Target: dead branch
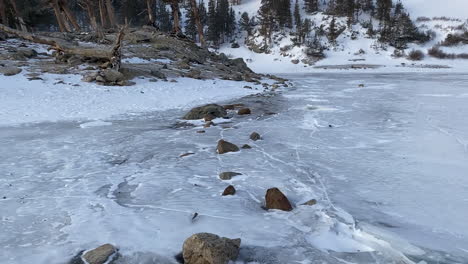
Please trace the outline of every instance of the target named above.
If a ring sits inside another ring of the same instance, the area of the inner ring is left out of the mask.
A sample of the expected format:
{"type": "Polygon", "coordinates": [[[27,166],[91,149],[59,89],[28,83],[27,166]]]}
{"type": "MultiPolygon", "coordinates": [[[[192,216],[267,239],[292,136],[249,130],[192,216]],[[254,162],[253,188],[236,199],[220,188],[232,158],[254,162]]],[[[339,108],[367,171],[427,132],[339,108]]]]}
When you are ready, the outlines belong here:
{"type": "Polygon", "coordinates": [[[111,47],[103,48],[91,47],[93,48],[84,47],[80,47],[60,39],[46,37],[13,29],[2,24],[0,24],[0,31],[4,32],[29,41],[50,46],[50,49],[57,51],[60,54],[78,56],[85,59],[94,59],[102,61],[108,61],[114,69],[118,70],[120,69],[122,53],[122,44],[125,34],[126,27],[122,27],[116,39],[115,44],[111,47]]]}

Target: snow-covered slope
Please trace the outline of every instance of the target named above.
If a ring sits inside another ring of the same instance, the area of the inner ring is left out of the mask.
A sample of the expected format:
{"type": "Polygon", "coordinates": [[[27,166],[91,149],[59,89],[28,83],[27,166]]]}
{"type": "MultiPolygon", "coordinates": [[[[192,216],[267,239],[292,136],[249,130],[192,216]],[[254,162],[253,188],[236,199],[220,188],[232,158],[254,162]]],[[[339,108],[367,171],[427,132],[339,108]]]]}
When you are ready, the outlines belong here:
{"type": "MultiPolygon", "coordinates": [[[[371,37],[367,34],[368,28],[364,25],[370,21],[369,15],[361,13],[360,22],[349,28],[344,17],[336,17],[337,28],[345,29],[336,40],[336,44],[331,44],[327,37],[321,36],[320,41],[324,47],[325,59],[319,60],[308,55],[308,50],[306,45],[294,45],[294,35],[295,29],[286,29],[281,32],[274,33],[273,42],[267,52],[254,52],[257,46],[262,46],[263,38],[257,30],[252,37],[246,38],[246,32],[241,32],[235,40],[240,44],[240,48],[232,48],[230,43],[226,43],[218,50],[232,57],[241,57],[245,59],[250,67],[256,71],[273,73],[288,72],[309,72],[332,68],[337,69],[347,69],[350,65],[354,65],[358,68],[376,69],[378,65],[386,71],[411,71],[425,69],[446,69],[451,68],[456,71],[462,70],[468,66],[467,60],[441,60],[426,56],[424,60],[416,62],[407,59],[408,54],[413,50],[422,50],[427,56],[427,50],[445,39],[447,35],[467,30],[467,20],[461,19],[439,19],[430,17],[429,21],[416,20],[421,15],[441,14],[440,16],[451,14],[453,10],[464,7],[468,2],[452,1],[448,4],[437,14],[434,1],[429,1],[429,7],[422,8],[419,0],[407,0],[402,3],[409,5],[408,10],[416,25],[423,32],[432,31],[433,40],[423,44],[410,44],[400,57],[395,57],[395,48],[387,44],[380,43],[375,36],[371,37]],[[418,12],[417,10],[431,10],[434,12],[418,12]]],[[[313,14],[307,14],[304,10],[304,0],[299,0],[302,19],[309,18],[316,29],[320,27],[327,31],[333,17],[320,12],[313,14]]],[[[247,12],[250,17],[255,17],[261,4],[261,0],[246,0],[241,5],[233,6],[239,19],[243,12],[247,12]]],[[[468,53],[468,46],[456,46],[442,50],[449,52],[458,53],[468,53]]],[[[373,24],[376,30],[379,26],[379,22],[374,19],[373,24]]],[[[452,14],[456,16],[456,11],[452,14]]],[[[314,29],[311,34],[315,34],[314,29]]]]}

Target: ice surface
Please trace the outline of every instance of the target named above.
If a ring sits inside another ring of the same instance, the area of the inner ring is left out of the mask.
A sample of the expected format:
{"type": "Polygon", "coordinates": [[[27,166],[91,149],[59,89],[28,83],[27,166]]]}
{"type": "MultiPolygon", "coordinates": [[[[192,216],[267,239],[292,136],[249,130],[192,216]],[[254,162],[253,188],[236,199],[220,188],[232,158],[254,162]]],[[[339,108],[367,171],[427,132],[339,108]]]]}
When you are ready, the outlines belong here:
{"type": "Polygon", "coordinates": [[[241,263],[410,263],[408,257],[420,261],[440,256],[440,263],[456,263],[457,258],[438,251],[462,256],[467,244],[467,178],[463,176],[467,166],[468,125],[464,116],[466,112],[466,75],[402,74],[377,75],[363,74],[318,74],[292,76],[295,84],[281,95],[257,96],[236,101],[257,105],[252,116],[235,117],[230,124],[208,128],[204,134],[195,133],[200,127],[180,127],[174,125],[183,114],[182,110],[161,111],[112,119],[111,124],[87,123],[80,121],[65,121],[0,127],[0,204],[1,208],[0,233],[0,263],[63,263],[79,251],[111,242],[120,247],[124,263],[174,263],[173,256],[181,250],[184,239],[196,232],[211,232],[224,236],[242,239],[241,263]],[[265,192],[269,187],[279,187],[296,207],[292,212],[265,211],[261,208],[265,192]],[[254,149],[224,155],[216,155],[216,142],[222,138],[239,145],[247,143],[254,149]],[[224,171],[237,171],[244,175],[227,182],[219,180],[218,174],[224,171]],[[235,196],[221,197],[222,190],[233,183],[238,191],[235,196]],[[262,140],[253,142],[248,139],[253,130],[262,134],[262,140]],[[263,106],[279,114],[256,116],[263,106]],[[300,205],[311,199],[319,200],[316,206],[300,205]],[[452,94],[454,97],[432,97],[424,94],[452,94]],[[188,152],[196,153],[185,158],[179,155],[188,152]],[[194,212],[199,215],[193,222],[194,212]]]}

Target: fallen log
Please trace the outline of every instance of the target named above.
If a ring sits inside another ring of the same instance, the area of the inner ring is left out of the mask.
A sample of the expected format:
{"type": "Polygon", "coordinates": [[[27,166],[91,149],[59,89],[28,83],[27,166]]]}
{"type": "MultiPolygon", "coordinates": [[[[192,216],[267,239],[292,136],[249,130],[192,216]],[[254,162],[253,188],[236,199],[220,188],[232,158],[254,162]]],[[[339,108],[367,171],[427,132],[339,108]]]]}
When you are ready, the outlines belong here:
{"type": "Polygon", "coordinates": [[[126,27],[122,27],[116,39],[115,44],[111,47],[81,47],[60,39],[48,37],[26,32],[20,31],[1,24],[0,25],[0,31],[13,35],[22,39],[36,43],[50,46],[50,49],[56,51],[62,55],[72,55],[80,57],[84,59],[94,59],[105,62],[110,62],[111,67],[117,70],[121,69],[120,68],[122,53],[122,44],[125,34],[126,27]]]}

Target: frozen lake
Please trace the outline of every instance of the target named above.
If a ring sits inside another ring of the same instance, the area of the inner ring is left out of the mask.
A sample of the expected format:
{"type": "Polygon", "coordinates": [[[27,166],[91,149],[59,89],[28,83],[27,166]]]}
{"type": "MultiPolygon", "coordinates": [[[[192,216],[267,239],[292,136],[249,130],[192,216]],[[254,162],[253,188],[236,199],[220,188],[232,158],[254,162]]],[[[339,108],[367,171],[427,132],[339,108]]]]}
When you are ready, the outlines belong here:
{"type": "MultiPolygon", "coordinates": [[[[463,263],[467,263],[468,245],[468,156],[468,122],[465,116],[468,111],[468,75],[413,73],[407,74],[358,75],[354,74],[320,75],[296,77],[297,88],[304,97],[297,105],[301,107],[308,104],[319,109],[305,114],[306,126],[315,132],[313,136],[317,154],[313,163],[321,165],[329,193],[335,203],[351,213],[362,225],[371,224],[396,234],[422,247],[464,255],[463,263]],[[323,129],[330,123],[334,128],[323,129]]],[[[441,263],[457,263],[456,259],[441,257],[441,263]]],[[[431,258],[438,259],[437,253],[430,252],[431,258]]]]}
{"type": "Polygon", "coordinates": [[[174,126],[185,111],[178,110],[123,117],[93,123],[75,122],[40,123],[15,127],[0,127],[0,252],[0,263],[64,263],[79,251],[107,243],[118,245],[124,257],[120,263],[174,263],[172,256],[179,252],[184,239],[196,232],[211,232],[233,238],[242,237],[242,249],[239,263],[311,263],[315,260],[331,263],[407,263],[423,261],[427,263],[468,263],[468,131],[468,75],[413,73],[409,74],[321,74],[288,76],[295,84],[280,95],[255,96],[238,100],[253,108],[253,116],[234,117],[232,122],[205,129],[206,133],[196,133],[200,128],[174,126]],[[266,188],[279,187],[296,206],[293,212],[266,212],[261,207],[266,188]],[[254,149],[220,156],[214,152],[216,143],[221,137],[239,145],[249,143],[254,149]],[[244,174],[228,182],[220,181],[217,176],[221,171],[236,171],[244,174]],[[221,198],[220,194],[229,183],[239,190],[235,196],[221,198]],[[253,130],[262,134],[264,140],[252,142],[247,138],[253,130]],[[313,198],[319,200],[316,206],[299,205],[313,198]],[[190,220],[196,211],[199,216],[195,221],[190,220]],[[181,158],[188,151],[195,154],[181,158]]]}

